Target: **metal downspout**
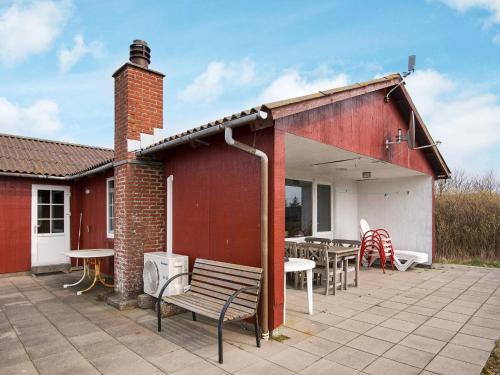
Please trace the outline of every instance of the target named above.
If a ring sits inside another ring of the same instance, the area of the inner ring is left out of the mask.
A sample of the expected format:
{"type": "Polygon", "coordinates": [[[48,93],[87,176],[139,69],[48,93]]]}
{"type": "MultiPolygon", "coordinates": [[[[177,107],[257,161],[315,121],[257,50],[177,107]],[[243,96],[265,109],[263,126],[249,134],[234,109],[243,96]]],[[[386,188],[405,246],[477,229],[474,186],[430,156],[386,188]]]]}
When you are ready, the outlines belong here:
{"type": "Polygon", "coordinates": [[[262,319],[262,335],[264,339],[269,339],[268,316],[268,157],[263,151],[256,149],[246,144],[241,143],[233,139],[232,134],[232,128],[226,127],[225,130],[225,140],[228,145],[239,149],[260,158],[261,162],[261,245],[261,264],[264,274],[262,296],[263,294],[262,309],[263,314],[262,319]]]}

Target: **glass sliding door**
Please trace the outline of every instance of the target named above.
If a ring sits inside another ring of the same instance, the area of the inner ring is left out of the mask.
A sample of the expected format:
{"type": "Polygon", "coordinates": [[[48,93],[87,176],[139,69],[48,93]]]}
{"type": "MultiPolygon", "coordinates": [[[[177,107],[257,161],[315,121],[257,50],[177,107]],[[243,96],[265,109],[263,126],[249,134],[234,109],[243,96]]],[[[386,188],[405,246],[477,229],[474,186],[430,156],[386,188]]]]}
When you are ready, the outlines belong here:
{"type": "Polygon", "coordinates": [[[317,214],[317,231],[322,232],[331,231],[331,186],[318,184],[317,187],[317,199],[318,203],[317,214]]]}
{"type": "Polygon", "coordinates": [[[316,229],[315,227],[316,236],[321,237],[326,237],[330,238],[333,234],[332,221],[332,190],[331,185],[327,184],[321,184],[316,184],[316,229]]]}
{"type": "Polygon", "coordinates": [[[312,208],[313,201],[312,196],[313,191],[312,186],[312,182],[298,180],[286,179],[285,184],[285,237],[289,238],[294,237],[298,237],[311,236],[313,231],[312,208]]]}

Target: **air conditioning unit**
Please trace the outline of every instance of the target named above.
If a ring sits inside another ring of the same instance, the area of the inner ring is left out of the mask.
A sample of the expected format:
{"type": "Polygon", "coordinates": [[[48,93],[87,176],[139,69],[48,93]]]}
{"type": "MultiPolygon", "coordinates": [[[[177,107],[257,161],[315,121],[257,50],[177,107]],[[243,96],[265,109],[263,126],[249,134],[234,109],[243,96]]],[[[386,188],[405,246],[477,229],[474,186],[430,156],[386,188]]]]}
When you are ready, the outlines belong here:
{"type": "MultiPolygon", "coordinates": [[[[144,253],[144,267],[143,272],[144,292],[152,296],[157,298],[161,289],[168,279],[180,273],[188,272],[188,256],[173,254],[167,255],[167,252],[150,252],[148,253],[144,253]]],[[[174,280],[163,294],[165,296],[170,296],[183,293],[188,284],[188,275],[182,276],[174,280]]]]}

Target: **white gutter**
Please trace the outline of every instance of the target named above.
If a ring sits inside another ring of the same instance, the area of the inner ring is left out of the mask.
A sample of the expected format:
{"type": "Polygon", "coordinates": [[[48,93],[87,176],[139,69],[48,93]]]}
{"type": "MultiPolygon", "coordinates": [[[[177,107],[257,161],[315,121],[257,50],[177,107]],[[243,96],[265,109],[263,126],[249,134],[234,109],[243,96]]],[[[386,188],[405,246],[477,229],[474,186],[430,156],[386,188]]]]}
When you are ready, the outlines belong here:
{"type": "Polygon", "coordinates": [[[55,176],[49,175],[33,174],[27,173],[7,172],[0,172],[0,176],[15,177],[31,178],[40,179],[48,179],[63,180],[67,180],[67,176],[55,176]]]}
{"type": "Polygon", "coordinates": [[[239,149],[260,158],[261,162],[261,228],[260,238],[261,246],[261,265],[264,275],[263,279],[262,298],[262,335],[264,339],[269,339],[268,318],[268,157],[263,151],[256,149],[246,144],[241,143],[235,140],[232,136],[232,128],[228,127],[225,130],[225,140],[228,145],[239,149]]]}
{"type": "Polygon", "coordinates": [[[137,157],[147,155],[166,149],[183,144],[221,132],[226,128],[233,128],[241,126],[259,119],[267,119],[267,113],[259,110],[258,112],[235,119],[227,121],[221,124],[217,125],[179,137],[163,143],[158,144],[136,152],[137,157]]]}

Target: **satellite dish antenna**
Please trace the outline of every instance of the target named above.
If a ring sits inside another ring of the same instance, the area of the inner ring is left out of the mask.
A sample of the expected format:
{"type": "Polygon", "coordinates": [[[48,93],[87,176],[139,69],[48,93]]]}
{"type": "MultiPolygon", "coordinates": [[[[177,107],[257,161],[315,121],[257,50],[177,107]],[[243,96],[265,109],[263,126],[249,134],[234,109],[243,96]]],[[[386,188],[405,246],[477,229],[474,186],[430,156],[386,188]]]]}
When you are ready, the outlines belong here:
{"type": "Polygon", "coordinates": [[[389,97],[393,91],[395,91],[400,85],[405,84],[405,79],[411,74],[415,71],[416,57],[416,55],[410,55],[408,58],[408,71],[404,72],[401,74],[403,78],[400,82],[387,93],[385,97],[385,102],[389,102],[389,97]]]}
{"type": "Polygon", "coordinates": [[[414,149],[415,147],[415,116],[413,111],[412,110],[410,116],[409,129],[406,138],[406,140],[408,144],[408,148],[410,149],[414,149]]]}
{"type": "Polygon", "coordinates": [[[409,75],[415,71],[416,59],[416,55],[410,55],[408,58],[408,71],[402,74],[405,77],[409,75]]]}

